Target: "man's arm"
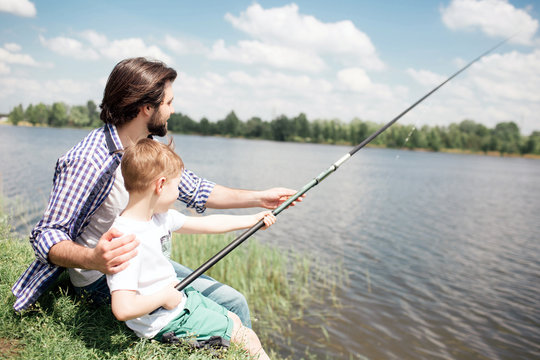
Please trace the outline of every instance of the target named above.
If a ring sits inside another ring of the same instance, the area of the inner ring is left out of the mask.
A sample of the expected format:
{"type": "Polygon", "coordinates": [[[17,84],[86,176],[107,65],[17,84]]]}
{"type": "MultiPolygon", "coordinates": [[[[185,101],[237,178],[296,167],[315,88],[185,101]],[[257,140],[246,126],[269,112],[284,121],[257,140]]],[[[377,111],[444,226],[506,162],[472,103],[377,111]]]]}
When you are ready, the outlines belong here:
{"type": "Polygon", "coordinates": [[[91,249],[78,244],[70,240],[60,241],[51,247],[48,254],[49,261],[58,266],[69,268],[79,268],[97,270],[106,274],[113,274],[121,271],[129,265],[129,260],[136,256],[137,252],[138,241],[133,234],[122,236],[123,234],[115,229],[111,229],[103,234],[95,248],[91,249]]]}
{"type": "MultiPolygon", "coordinates": [[[[214,188],[210,194],[206,203],[206,206],[210,208],[220,209],[239,208],[260,207],[270,209],[275,209],[290,197],[297,193],[295,190],[284,188],[273,188],[261,191],[235,189],[222,186],[216,184],[214,188]]],[[[302,195],[297,201],[302,201],[303,197],[302,195]]],[[[295,205],[294,201],[291,205],[295,205]]]]}
{"type": "MultiPolygon", "coordinates": [[[[207,207],[219,209],[255,207],[261,207],[269,209],[275,209],[290,197],[296,193],[295,190],[279,187],[261,191],[235,189],[219,185],[205,179],[201,178],[189,170],[184,170],[179,187],[179,200],[185,203],[187,207],[194,208],[200,213],[204,212],[207,207]]],[[[303,196],[296,201],[302,201],[303,196]]]]}

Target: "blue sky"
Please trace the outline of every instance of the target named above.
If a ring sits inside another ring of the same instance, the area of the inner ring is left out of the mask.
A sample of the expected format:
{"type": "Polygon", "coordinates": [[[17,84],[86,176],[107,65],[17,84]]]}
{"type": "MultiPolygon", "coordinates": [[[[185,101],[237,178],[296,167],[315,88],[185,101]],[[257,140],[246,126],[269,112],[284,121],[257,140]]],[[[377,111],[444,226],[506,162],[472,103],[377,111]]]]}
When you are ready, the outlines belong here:
{"type": "Polygon", "coordinates": [[[243,121],[255,115],[267,120],[281,114],[292,116],[305,112],[310,120],[337,118],[347,123],[355,117],[380,123],[388,121],[467,62],[503,39],[519,31],[518,35],[447,85],[402,119],[402,123],[415,124],[444,125],[468,118],[492,127],[501,121],[515,121],[525,135],[540,128],[540,3],[531,1],[484,0],[400,1],[202,1],[59,1],[0,0],[0,112],[9,112],[16,104],[62,101],[72,105],[85,104],[90,98],[99,104],[107,77],[116,63],[125,57],[146,56],[162,60],[180,72],[174,84],[176,111],[187,114],[197,120],[204,116],[214,121],[221,119],[232,109],[243,121]]]}

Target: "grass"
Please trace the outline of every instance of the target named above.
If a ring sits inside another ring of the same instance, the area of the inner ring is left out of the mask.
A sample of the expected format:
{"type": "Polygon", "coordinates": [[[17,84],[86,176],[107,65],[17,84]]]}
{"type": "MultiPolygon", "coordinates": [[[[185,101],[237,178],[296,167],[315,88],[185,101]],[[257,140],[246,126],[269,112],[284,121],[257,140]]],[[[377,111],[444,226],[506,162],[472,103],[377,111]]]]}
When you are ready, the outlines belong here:
{"type": "MultiPolygon", "coordinates": [[[[64,359],[207,359],[211,357],[207,351],[165,345],[154,341],[138,339],[125,325],[114,318],[108,305],[96,308],[72,293],[66,273],[30,310],[19,313],[13,312],[14,297],[11,293],[11,286],[34,258],[30,245],[12,234],[8,217],[0,210],[0,359],[34,359],[41,358],[64,359]]],[[[338,307],[334,294],[337,284],[344,279],[321,270],[306,256],[288,254],[250,239],[209,271],[208,275],[234,287],[245,295],[248,300],[254,321],[253,327],[261,338],[265,347],[273,359],[280,359],[279,354],[272,348],[275,343],[291,342],[290,323],[302,319],[305,309],[312,305],[315,299],[326,299],[338,307]]],[[[184,236],[174,238],[173,257],[193,268],[197,267],[231,240],[230,236],[184,236]]],[[[232,347],[221,355],[223,359],[249,359],[240,348],[232,347]]],[[[306,352],[305,357],[313,358],[306,352]]]]}

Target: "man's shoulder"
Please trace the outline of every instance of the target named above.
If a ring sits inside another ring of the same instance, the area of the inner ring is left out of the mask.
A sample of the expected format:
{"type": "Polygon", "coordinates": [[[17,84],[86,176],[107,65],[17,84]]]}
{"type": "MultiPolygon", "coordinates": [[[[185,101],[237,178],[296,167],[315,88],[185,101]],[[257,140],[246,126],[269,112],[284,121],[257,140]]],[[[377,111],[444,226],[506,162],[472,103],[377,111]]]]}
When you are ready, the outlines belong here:
{"type": "Polygon", "coordinates": [[[59,161],[88,161],[93,163],[95,162],[99,163],[105,161],[109,154],[105,135],[104,126],[91,131],[87,136],[74,146],[61,157],[59,161]]]}

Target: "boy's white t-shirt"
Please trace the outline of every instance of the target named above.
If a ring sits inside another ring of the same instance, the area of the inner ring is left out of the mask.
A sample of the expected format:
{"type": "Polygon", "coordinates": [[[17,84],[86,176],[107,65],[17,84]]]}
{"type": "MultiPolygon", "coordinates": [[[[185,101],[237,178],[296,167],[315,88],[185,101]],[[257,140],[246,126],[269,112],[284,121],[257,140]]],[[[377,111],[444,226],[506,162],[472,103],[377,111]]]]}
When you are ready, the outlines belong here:
{"type": "MultiPolygon", "coordinates": [[[[154,215],[150,221],[139,221],[120,216],[115,219],[113,226],[125,234],[135,234],[140,243],[137,255],[129,261],[129,266],[119,273],[107,276],[107,282],[111,293],[116,290],[135,290],[138,295],[147,295],[155,293],[177,280],[176,274],[172,265],[162,251],[162,242],[170,241],[171,233],[179,228],[184,224],[185,216],[177,211],[172,209],[165,213],[154,215]]],[[[183,296],[183,300],[175,309],[169,310],[161,308],[152,314],[148,314],[138,318],[126,321],[126,325],[134,331],[139,337],[152,338],[184,309],[187,296],[183,296]]]]}

